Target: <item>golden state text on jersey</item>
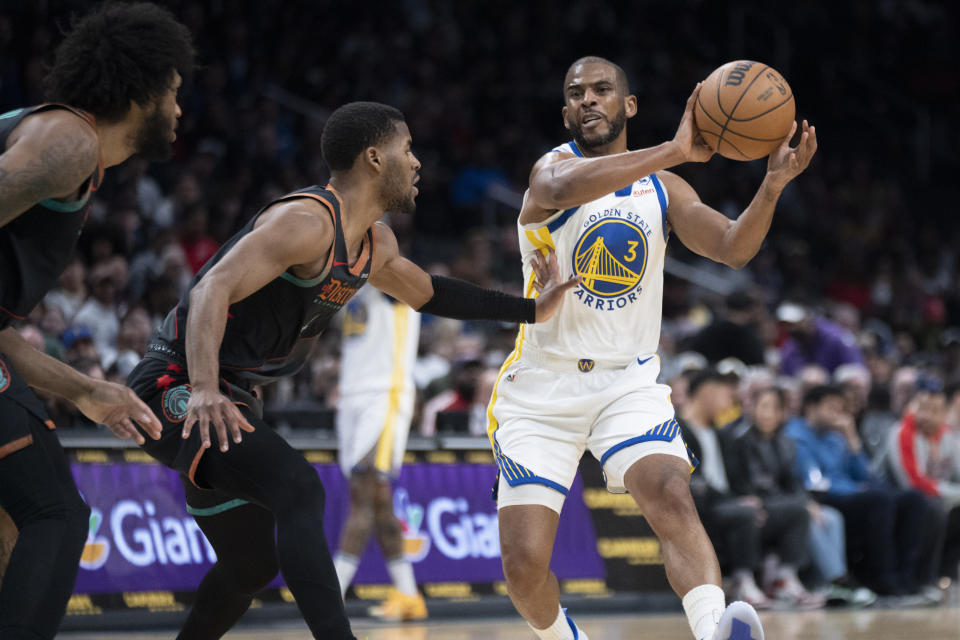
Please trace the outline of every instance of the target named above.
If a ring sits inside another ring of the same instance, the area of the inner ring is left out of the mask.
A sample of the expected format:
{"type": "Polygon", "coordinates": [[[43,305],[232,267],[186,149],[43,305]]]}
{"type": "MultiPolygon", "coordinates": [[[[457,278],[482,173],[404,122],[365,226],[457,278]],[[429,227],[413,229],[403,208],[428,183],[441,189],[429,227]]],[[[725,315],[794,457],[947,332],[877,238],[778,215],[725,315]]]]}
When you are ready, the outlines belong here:
{"type": "MultiPolygon", "coordinates": [[[[656,175],[649,175],[597,199],[552,215],[540,223],[518,226],[527,287],[526,295],[532,295],[532,270],[528,265],[534,254],[551,248],[556,252],[563,277],[580,276],[582,281],[569,295],[558,313],[546,323],[525,327],[523,340],[554,355],[567,358],[602,358],[626,360],[639,354],[655,353],[658,347],[662,305],[663,267],[667,237],[666,215],[668,203],[666,190],[656,175]]],[[[553,151],[581,155],[573,142],[556,147],[553,151]]]]}

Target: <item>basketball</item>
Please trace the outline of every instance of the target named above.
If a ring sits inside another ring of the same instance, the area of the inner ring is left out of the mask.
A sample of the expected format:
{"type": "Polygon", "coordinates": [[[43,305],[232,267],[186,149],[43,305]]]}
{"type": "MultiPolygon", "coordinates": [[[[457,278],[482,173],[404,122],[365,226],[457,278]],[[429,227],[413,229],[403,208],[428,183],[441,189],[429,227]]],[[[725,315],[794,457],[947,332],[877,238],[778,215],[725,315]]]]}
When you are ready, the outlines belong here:
{"type": "Polygon", "coordinates": [[[790,131],[795,115],[795,102],[791,88],[782,75],[769,66],[755,61],[740,60],[726,63],[712,72],[703,83],[695,107],[695,121],[707,144],[722,156],[741,161],[758,159],[770,154],[790,131]]]}

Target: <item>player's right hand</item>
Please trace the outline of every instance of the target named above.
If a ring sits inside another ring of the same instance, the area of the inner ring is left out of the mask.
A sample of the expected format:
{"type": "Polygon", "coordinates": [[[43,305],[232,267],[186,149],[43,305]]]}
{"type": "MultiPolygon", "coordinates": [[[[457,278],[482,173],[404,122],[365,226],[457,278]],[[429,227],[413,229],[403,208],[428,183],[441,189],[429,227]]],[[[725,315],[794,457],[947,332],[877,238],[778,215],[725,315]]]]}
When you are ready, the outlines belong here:
{"type": "Polygon", "coordinates": [[[196,424],[203,449],[211,447],[210,426],[212,424],[216,432],[220,450],[226,452],[229,448],[230,435],[236,444],[242,441],[241,431],[254,432],[253,428],[232,401],[216,389],[201,389],[193,388],[187,405],[187,413],[182,432],[182,438],[188,438],[196,424]]]}
{"type": "Polygon", "coordinates": [[[145,439],[133,424],[134,420],[146,434],[153,439],[159,439],[162,432],[162,426],[149,407],[140,400],[131,389],[119,384],[102,380],[92,380],[88,391],[75,399],[75,405],[86,416],[97,423],[105,425],[118,437],[124,439],[132,439],[140,445],[145,444],[145,439]]]}
{"type": "Polygon", "coordinates": [[[698,82],[688,100],[680,124],[672,142],[682,158],[681,162],[707,162],[715,152],[705,141],[696,124],[694,116],[694,109],[702,84],[698,82]]]}
{"type": "Polygon", "coordinates": [[[572,277],[562,282],[557,258],[554,250],[550,249],[545,257],[539,252],[531,264],[536,276],[533,285],[539,294],[536,300],[536,323],[544,322],[554,315],[562,303],[564,293],[579,284],[581,276],[572,277]]]}

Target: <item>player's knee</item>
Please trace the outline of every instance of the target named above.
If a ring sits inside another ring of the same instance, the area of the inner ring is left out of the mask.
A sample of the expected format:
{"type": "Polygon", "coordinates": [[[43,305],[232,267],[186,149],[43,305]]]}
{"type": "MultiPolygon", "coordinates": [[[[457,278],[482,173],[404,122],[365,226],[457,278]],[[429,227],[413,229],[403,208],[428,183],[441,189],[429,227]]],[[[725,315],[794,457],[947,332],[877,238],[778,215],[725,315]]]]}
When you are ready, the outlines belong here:
{"type": "Polygon", "coordinates": [[[648,519],[659,518],[687,519],[696,515],[696,511],[690,491],[688,477],[675,474],[667,474],[660,477],[647,495],[647,504],[644,510],[645,515],[648,519]]]}
{"type": "Polygon", "coordinates": [[[246,559],[242,568],[234,574],[234,583],[238,591],[245,594],[254,594],[267,586],[279,572],[279,563],[275,553],[268,554],[257,554],[246,559]]]}
{"type": "Polygon", "coordinates": [[[523,542],[501,547],[501,552],[504,574],[510,589],[514,592],[524,592],[537,586],[542,582],[548,570],[549,560],[549,555],[545,555],[542,549],[535,548],[530,544],[523,542]]]}
{"type": "Polygon", "coordinates": [[[318,510],[322,515],[325,502],[325,491],[322,483],[316,471],[304,461],[287,479],[281,493],[282,497],[278,503],[279,511],[318,510]]]}

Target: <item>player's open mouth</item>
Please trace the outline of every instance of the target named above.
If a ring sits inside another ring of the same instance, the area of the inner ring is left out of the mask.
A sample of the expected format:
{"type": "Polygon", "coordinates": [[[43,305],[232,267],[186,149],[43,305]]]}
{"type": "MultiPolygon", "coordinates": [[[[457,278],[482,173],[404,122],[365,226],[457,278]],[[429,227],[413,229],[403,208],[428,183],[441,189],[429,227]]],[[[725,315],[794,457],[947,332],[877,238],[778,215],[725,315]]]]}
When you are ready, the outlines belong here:
{"type": "Polygon", "coordinates": [[[597,125],[604,120],[602,116],[594,113],[590,113],[582,117],[581,122],[582,126],[587,127],[592,127],[597,125]]]}

